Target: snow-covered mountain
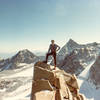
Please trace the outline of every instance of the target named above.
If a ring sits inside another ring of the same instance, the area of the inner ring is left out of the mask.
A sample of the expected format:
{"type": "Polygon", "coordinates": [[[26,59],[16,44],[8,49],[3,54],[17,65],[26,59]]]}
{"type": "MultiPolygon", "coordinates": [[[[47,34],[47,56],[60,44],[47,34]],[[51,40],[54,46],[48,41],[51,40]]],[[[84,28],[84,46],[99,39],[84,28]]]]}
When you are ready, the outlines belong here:
{"type": "MultiPolygon", "coordinates": [[[[98,68],[94,67],[92,71],[91,70],[94,65],[95,67],[95,59],[93,62],[92,60],[85,70],[83,70],[83,71],[78,77],[78,82],[80,86],[80,93],[83,93],[87,99],[88,100],[100,100],[100,87],[97,86],[100,86],[100,82],[99,84],[100,80],[99,82],[100,76],[100,74],[98,74],[100,71],[96,69],[98,68]],[[91,75],[91,74],[93,74],[92,78],[91,75]],[[95,72],[96,70],[97,72],[98,73],[95,72]],[[94,80],[93,78],[94,76],[94,80]]],[[[100,64],[100,62],[98,67],[99,69],[100,64]]]]}
{"type": "Polygon", "coordinates": [[[68,44],[64,45],[60,51],[57,56],[57,66],[62,69],[63,69],[67,72],[69,72],[69,73],[78,75],[79,74],[89,65],[91,61],[96,59],[99,54],[100,50],[100,44],[94,42],[94,43],[87,44],[85,45],[86,44],[82,45],[77,43],[71,39],[66,43],[68,44]]]}
{"type": "Polygon", "coordinates": [[[95,85],[95,86],[98,90],[100,87],[100,57],[99,55],[95,62],[91,67],[89,72],[89,76],[88,80],[95,85]]]}
{"type": "MultiPolygon", "coordinates": [[[[29,64],[33,63],[39,60],[39,57],[38,57],[34,54],[28,50],[26,49],[24,50],[19,51],[16,55],[15,55],[11,58],[10,58],[3,60],[0,61],[0,69],[1,71],[7,69],[5,70],[10,69],[20,68],[19,67],[18,65],[21,63],[24,63],[29,64]]],[[[21,65],[20,67],[22,67],[21,65]]]]}
{"type": "Polygon", "coordinates": [[[28,50],[26,49],[20,51],[15,55],[11,58],[5,59],[0,61],[0,70],[1,68],[0,77],[0,100],[30,100],[30,98],[32,82],[33,75],[34,63],[40,60],[38,56],[37,56],[28,50]]]}
{"type": "Polygon", "coordinates": [[[64,60],[65,56],[68,54],[69,54],[75,49],[81,48],[82,46],[75,42],[75,41],[71,39],[62,47],[57,56],[58,63],[58,65],[60,61],[64,60]]]}

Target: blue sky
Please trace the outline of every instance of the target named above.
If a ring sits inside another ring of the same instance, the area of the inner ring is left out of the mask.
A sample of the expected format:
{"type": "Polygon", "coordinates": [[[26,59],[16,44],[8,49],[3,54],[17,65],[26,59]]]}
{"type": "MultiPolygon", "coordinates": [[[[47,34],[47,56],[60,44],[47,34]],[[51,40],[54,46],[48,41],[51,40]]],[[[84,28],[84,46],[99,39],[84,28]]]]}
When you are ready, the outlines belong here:
{"type": "Polygon", "coordinates": [[[43,51],[44,50],[46,51],[50,42],[51,39],[54,39],[58,45],[59,44],[61,46],[65,44],[70,38],[74,39],[76,42],[81,43],[85,43],[92,42],[97,41],[95,42],[100,42],[100,0],[0,0],[0,52],[7,53],[18,51],[22,49],[26,49],[26,48],[32,51],[37,50],[43,51]]]}

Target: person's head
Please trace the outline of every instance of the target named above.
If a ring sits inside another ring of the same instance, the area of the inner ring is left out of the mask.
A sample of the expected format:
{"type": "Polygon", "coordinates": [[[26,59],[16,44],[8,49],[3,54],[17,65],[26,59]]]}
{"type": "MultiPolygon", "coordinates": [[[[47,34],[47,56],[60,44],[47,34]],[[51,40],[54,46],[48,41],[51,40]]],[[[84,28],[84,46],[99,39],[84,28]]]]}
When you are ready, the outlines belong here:
{"type": "Polygon", "coordinates": [[[51,40],[51,42],[53,45],[55,41],[53,40],[51,40]]]}

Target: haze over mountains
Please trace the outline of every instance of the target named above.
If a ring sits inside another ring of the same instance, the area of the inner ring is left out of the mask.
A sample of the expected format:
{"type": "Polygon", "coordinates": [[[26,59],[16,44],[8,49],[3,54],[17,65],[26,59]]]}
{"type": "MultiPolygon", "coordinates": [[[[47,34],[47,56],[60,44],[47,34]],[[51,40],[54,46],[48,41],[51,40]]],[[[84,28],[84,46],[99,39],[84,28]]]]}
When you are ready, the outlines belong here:
{"type": "MultiPolygon", "coordinates": [[[[6,59],[11,57],[17,53],[19,51],[15,52],[7,53],[1,52],[0,55],[1,60],[2,59],[6,59]]],[[[37,51],[35,50],[34,52],[34,50],[31,52],[38,56],[44,56],[45,55],[45,51],[37,51]]]]}
{"type": "MultiPolygon", "coordinates": [[[[61,49],[58,53],[57,56],[57,67],[58,67],[63,70],[64,70],[68,73],[72,74],[76,74],[78,78],[78,81],[80,85],[80,92],[84,94],[87,98],[89,100],[99,100],[100,96],[98,95],[100,92],[100,73],[99,75],[100,69],[100,48],[100,44],[95,42],[93,43],[86,44],[82,45],[75,42],[74,40],[70,39],[61,49]],[[95,96],[93,93],[95,93],[96,92],[95,96]],[[93,90],[94,92],[91,91],[93,90]]],[[[1,97],[4,98],[7,96],[7,98],[8,98],[11,100],[11,95],[9,95],[13,92],[15,95],[17,90],[17,92],[21,91],[21,90],[17,89],[28,84],[26,83],[31,84],[27,87],[26,88],[26,92],[23,92],[23,96],[24,97],[19,97],[23,99],[24,100],[29,100],[29,96],[28,95],[28,99],[26,99],[28,94],[27,93],[31,92],[31,87],[33,73],[34,63],[38,61],[42,61],[46,58],[43,56],[39,56],[40,54],[38,53],[39,55],[34,54],[30,51],[26,49],[20,51],[16,54],[10,58],[0,60],[0,84],[1,82],[0,89],[0,95],[4,94],[2,93],[7,93],[7,95],[4,95],[1,97]],[[12,89],[9,93],[8,90],[9,90],[12,85],[13,91],[12,89]],[[15,81],[14,79],[15,77],[15,81]],[[28,89],[29,87],[30,89],[28,89]],[[13,85],[14,84],[16,85],[13,85]]],[[[12,100],[20,100],[18,97],[12,100]]],[[[51,61],[51,64],[53,64],[53,61],[51,61]]],[[[7,99],[0,99],[2,100],[6,100],[7,99]]]]}

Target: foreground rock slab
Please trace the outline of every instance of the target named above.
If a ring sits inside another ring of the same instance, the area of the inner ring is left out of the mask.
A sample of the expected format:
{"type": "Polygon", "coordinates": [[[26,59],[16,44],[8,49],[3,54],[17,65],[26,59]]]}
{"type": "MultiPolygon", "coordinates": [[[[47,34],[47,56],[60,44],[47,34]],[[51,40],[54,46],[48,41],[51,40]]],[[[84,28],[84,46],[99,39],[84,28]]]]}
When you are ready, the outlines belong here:
{"type": "Polygon", "coordinates": [[[79,87],[78,85],[76,76],[74,75],[69,74],[65,72],[64,71],[57,68],[56,70],[52,70],[53,66],[51,66],[42,62],[37,62],[34,67],[34,73],[32,87],[31,100],[86,100],[83,95],[79,93],[79,87]]]}

